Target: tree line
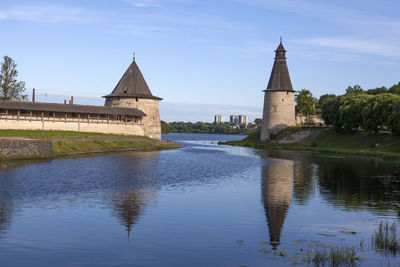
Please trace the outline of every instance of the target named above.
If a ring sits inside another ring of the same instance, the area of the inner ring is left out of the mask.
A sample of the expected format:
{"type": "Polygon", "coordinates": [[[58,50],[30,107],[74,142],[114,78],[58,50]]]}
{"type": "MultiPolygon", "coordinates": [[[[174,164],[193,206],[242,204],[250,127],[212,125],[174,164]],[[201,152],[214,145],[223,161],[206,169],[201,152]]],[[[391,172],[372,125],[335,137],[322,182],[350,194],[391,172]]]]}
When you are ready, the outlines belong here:
{"type": "Polygon", "coordinates": [[[333,126],[336,131],[340,131],[349,132],[361,129],[371,132],[378,132],[382,130],[390,131],[400,135],[400,82],[389,88],[381,87],[373,89],[365,90],[358,85],[348,87],[345,94],[337,96],[333,94],[322,95],[319,99],[314,98],[310,91],[303,89],[296,97],[296,110],[302,114],[307,116],[315,114],[315,108],[321,108],[322,111],[321,116],[327,125],[333,126]]]}
{"type": "Polygon", "coordinates": [[[218,124],[216,123],[198,122],[194,123],[190,122],[172,122],[168,123],[161,120],[162,133],[198,133],[221,134],[240,134],[247,135],[253,132],[257,129],[257,125],[248,125],[246,128],[244,125],[236,126],[232,125],[229,123],[222,123],[218,124]]]}

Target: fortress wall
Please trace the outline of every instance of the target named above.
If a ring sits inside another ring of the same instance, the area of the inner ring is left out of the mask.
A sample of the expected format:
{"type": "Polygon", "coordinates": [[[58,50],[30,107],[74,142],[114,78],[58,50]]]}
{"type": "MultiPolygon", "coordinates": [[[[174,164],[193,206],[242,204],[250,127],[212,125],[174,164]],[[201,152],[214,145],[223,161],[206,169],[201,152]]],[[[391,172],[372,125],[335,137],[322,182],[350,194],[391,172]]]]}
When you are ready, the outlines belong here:
{"type": "MultiPolygon", "coordinates": [[[[122,122],[118,124],[112,124],[92,122],[92,120],[89,124],[86,120],[86,122],[80,122],[80,132],[95,132],[109,134],[134,135],[142,136],[145,135],[142,124],[134,124],[130,122],[126,123],[122,122]]],[[[39,120],[24,120],[0,119],[0,129],[30,130],[42,130],[42,122],[39,120]]],[[[67,122],[61,121],[48,121],[44,120],[44,130],[74,131],[78,132],[78,128],[79,126],[77,121],[72,122],[68,121],[67,122]]]]}
{"type": "Polygon", "coordinates": [[[36,140],[24,139],[19,140],[19,139],[8,138],[6,139],[0,139],[0,157],[10,158],[27,157],[37,156],[46,157],[50,157],[52,154],[52,145],[51,141],[40,141],[36,140]]]}
{"type": "Polygon", "coordinates": [[[105,106],[115,107],[119,107],[136,108],[143,111],[147,115],[142,118],[143,131],[145,136],[156,139],[161,140],[161,125],[159,111],[159,100],[155,99],[148,99],[138,98],[136,101],[136,98],[122,98],[118,99],[118,97],[110,97],[106,99],[105,106]]]}
{"type": "Polygon", "coordinates": [[[295,110],[295,105],[294,92],[280,91],[270,91],[266,90],[265,93],[264,105],[262,126],[261,131],[261,141],[269,140],[271,134],[276,133],[282,129],[287,127],[296,125],[295,110]]]}

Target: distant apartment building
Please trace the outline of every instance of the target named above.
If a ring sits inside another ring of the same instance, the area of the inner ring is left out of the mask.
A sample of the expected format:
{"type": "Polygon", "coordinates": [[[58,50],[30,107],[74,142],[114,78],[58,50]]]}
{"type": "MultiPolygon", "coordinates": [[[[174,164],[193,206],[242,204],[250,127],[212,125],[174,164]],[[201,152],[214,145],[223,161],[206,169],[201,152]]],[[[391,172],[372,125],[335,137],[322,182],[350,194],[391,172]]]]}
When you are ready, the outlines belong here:
{"type": "Polygon", "coordinates": [[[240,125],[248,125],[248,116],[246,115],[230,115],[230,122],[231,124],[240,125]]]}
{"type": "Polygon", "coordinates": [[[215,123],[219,123],[218,124],[223,122],[223,116],[221,115],[215,115],[214,120],[215,123]]]}
{"type": "Polygon", "coordinates": [[[239,117],[239,124],[242,125],[247,125],[248,123],[248,116],[246,115],[241,115],[237,116],[239,117]]]}
{"type": "Polygon", "coordinates": [[[235,125],[239,124],[239,116],[237,115],[230,115],[230,123],[233,124],[237,124],[235,125]]]}

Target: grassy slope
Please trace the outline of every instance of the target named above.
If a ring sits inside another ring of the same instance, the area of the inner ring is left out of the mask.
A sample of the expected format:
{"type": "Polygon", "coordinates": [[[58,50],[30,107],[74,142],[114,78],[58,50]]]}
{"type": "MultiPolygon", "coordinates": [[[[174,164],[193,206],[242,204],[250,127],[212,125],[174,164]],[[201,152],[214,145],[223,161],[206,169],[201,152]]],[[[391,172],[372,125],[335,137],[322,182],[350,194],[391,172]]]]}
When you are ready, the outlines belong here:
{"type": "MultiPolygon", "coordinates": [[[[284,150],[303,150],[340,153],[349,154],[357,154],[390,157],[400,157],[400,137],[387,133],[366,133],[362,132],[356,133],[338,133],[331,129],[311,129],[311,135],[302,142],[291,144],[279,144],[271,142],[259,142],[259,133],[255,133],[240,141],[227,142],[228,145],[245,146],[263,149],[284,150]]],[[[279,140],[293,133],[301,130],[301,128],[293,127],[280,132],[273,140],[279,140]]]]}
{"type": "MultiPolygon", "coordinates": [[[[0,137],[24,137],[46,141],[52,141],[53,156],[60,156],[74,154],[100,152],[106,152],[126,150],[134,150],[141,151],[158,150],[171,149],[180,147],[175,143],[163,142],[151,139],[147,137],[96,133],[80,133],[69,131],[45,131],[43,136],[41,130],[0,130],[0,137]],[[57,140],[57,138],[65,138],[65,140],[57,140]],[[79,140],[84,138],[86,140],[79,140]]],[[[33,156],[32,158],[40,158],[40,156],[33,156]]]]}
{"type": "Polygon", "coordinates": [[[61,141],[53,141],[53,155],[60,156],[70,154],[86,153],[101,152],[106,152],[126,150],[148,151],[151,150],[162,150],[175,148],[179,147],[174,143],[170,144],[154,142],[127,141],[104,141],[100,140],[88,141],[79,141],[63,140],[61,141]]]}

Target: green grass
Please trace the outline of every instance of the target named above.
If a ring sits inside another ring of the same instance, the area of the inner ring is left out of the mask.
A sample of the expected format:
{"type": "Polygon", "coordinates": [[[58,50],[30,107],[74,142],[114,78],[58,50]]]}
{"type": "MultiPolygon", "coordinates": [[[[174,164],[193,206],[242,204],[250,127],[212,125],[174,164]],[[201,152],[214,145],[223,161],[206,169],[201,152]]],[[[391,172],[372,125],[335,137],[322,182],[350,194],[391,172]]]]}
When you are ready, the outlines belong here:
{"type": "Polygon", "coordinates": [[[359,257],[357,255],[357,249],[350,247],[333,247],[335,248],[326,249],[319,251],[315,251],[311,257],[310,256],[309,262],[317,266],[353,266],[359,261],[359,257]]]}
{"type": "MultiPolygon", "coordinates": [[[[379,133],[367,133],[363,132],[347,133],[339,133],[330,128],[328,129],[309,129],[311,132],[310,136],[301,142],[290,144],[280,144],[273,142],[263,142],[259,141],[260,132],[255,133],[250,135],[243,140],[226,142],[221,144],[250,147],[261,149],[276,150],[301,150],[347,154],[365,155],[374,156],[391,157],[396,158],[400,157],[400,137],[387,132],[379,133]]],[[[291,127],[284,130],[275,135],[273,141],[280,140],[302,129],[298,127],[291,127]]]]}
{"type": "Polygon", "coordinates": [[[72,131],[44,131],[44,137],[41,130],[0,130],[0,137],[16,137],[39,138],[99,138],[103,137],[114,138],[136,138],[152,140],[150,138],[142,136],[126,135],[109,134],[97,133],[92,133],[82,132],[80,133],[72,131]]]}
{"type": "Polygon", "coordinates": [[[138,150],[138,151],[161,150],[170,149],[180,147],[173,143],[171,144],[152,142],[128,141],[103,141],[99,140],[87,141],[77,141],[63,140],[61,141],[53,141],[52,146],[53,151],[53,155],[60,156],[70,154],[86,153],[97,152],[103,152],[118,151],[126,149],[138,150]]]}
{"type": "Polygon", "coordinates": [[[391,226],[388,222],[380,222],[378,229],[378,230],[373,233],[372,238],[372,244],[375,249],[379,251],[381,251],[387,254],[389,253],[395,256],[396,255],[400,252],[400,239],[397,232],[397,226],[394,222],[391,226]]]}

